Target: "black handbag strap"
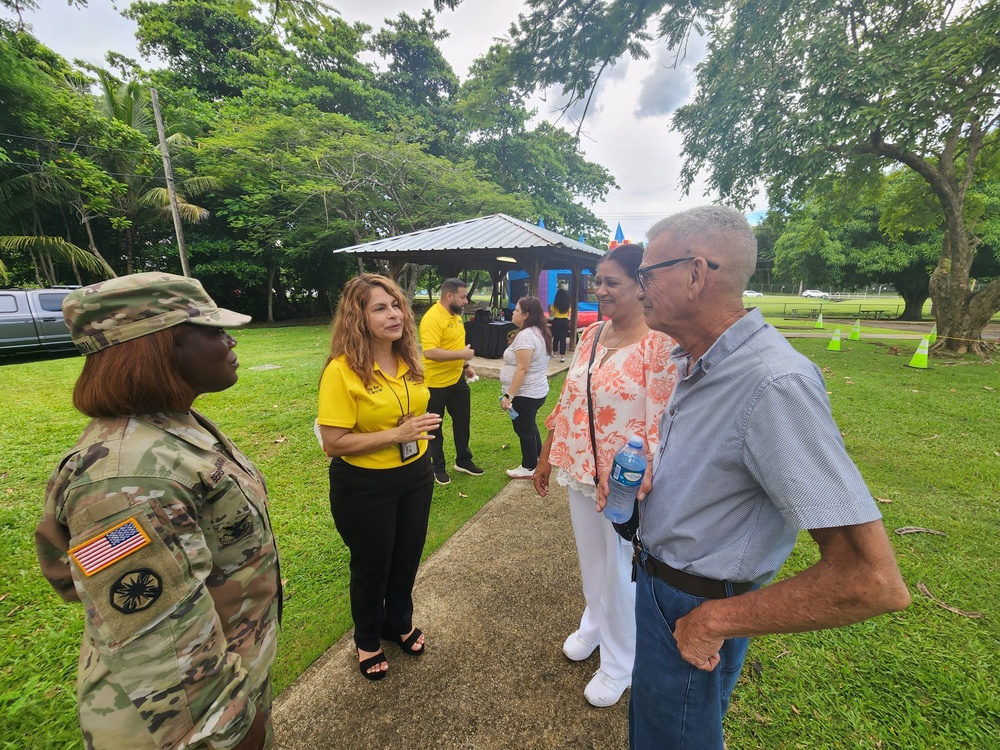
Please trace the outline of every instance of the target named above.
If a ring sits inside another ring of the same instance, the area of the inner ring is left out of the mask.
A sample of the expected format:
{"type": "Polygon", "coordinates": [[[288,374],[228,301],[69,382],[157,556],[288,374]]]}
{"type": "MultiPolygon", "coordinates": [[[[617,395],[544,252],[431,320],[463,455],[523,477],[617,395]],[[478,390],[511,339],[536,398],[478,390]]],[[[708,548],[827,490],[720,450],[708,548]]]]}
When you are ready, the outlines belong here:
{"type": "Polygon", "coordinates": [[[596,439],[594,421],[591,385],[591,371],[596,355],[596,351],[599,340],[604,327],[608,321],[602,321],[602,322],[596,333],[587,369],[587,395],[588,417],[591,443],[595,464],[594,485],[598,484],[596,439]]]}

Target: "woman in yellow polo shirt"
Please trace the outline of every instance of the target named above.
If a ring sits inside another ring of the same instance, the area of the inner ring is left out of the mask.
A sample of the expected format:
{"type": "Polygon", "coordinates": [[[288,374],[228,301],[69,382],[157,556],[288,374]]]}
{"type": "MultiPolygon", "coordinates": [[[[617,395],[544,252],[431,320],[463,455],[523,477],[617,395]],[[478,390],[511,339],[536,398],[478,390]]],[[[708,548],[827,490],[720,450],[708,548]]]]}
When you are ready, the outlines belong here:
{"type": "Polygon", "coordinates": [[[551,320],[551,330],[553,342],[553,355],[558,351],[561,363],[565,361],[569,331],[569,320],[571,305],[569,293],[560,282],[557,292],[549,309],[551,320]]]}
{"type": "Polygon", "coordinates": [[[433,476],[426,452],[429,433],[440,425],[440,416],[426,411],[429,397],[417,349],[413,315],[403,291],[389,278],[363,273],[346,284],[333,320],[330,352],[320,384],[318,423],[324,451],[332,458],[329,471],[331,510],[336,527],[350,551],[350,600],[361,674],[370,681],[384,678],[389,668],[379,640],[395,641],[407,655],[422,656],[425,646],[423,633],[412,625],[412,589],[425,539],[433,488],[433,476]]]}

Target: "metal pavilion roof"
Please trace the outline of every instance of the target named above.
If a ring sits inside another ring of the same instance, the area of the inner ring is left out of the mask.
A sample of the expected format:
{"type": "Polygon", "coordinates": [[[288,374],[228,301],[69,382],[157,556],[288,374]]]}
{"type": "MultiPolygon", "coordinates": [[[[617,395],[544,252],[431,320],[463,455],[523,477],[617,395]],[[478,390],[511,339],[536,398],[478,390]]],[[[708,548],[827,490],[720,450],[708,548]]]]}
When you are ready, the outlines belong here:
{"type": "Polygon", "coordinates": [[[574,269],[593,268],[604,254],[602,250],[504,214],[495,214],[338,249],[332,252],[352,254],[402,263],[409,262],[455,268],[483,269],[498,273],[518,268],[537,273],[541,269],[574,269]],[[514,259],[514,263],[497,259],[504,256],[514,259]]]}

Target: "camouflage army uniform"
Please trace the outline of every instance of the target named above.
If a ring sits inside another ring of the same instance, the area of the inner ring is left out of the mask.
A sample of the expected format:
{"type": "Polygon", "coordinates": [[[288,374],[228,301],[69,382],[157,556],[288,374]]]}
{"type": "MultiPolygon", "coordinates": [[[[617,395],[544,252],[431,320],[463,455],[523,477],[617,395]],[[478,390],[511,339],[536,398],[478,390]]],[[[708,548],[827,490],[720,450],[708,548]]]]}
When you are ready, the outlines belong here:
{"type": "MultiPolygon", "coordinates": [[[[255,467],[212,423],[193,410],[189,413],[94,419],[49,479],[43,519],[36,530],[36,546],[44,575],[64,599],[85,604],[86,622],[79,663],[78,714],[88,748],[231,748],[241,741],[259,710],[269,716],[271,703],[269,672],[275,654],[280,602],[280,580],[277,553],[268,515],[264,480],[255,467]]],[[[269,720],[266,747],[271,745],[272,732],[269,720]]]]}

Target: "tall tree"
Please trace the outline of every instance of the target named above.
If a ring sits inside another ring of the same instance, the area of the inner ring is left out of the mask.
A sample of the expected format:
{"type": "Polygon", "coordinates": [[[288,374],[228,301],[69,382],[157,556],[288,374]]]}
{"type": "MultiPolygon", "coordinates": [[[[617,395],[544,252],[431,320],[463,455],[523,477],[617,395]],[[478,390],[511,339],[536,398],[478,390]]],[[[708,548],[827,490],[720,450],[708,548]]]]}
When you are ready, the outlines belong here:
{"type": "MultiPolygon", "coordinates": [[[[391,133],[378,133],[344,116],[319,112],[307,104],[289,113],[260,113],[253,118],[221,121],[211,135],[201,140],[198,156],[200,166],[223,179],[228,188],[216,198],[218,211],[244,254],[266,268],[265,293],[271,301],[283,274],[292,266],[307,267],[313,258],[324,257],[334,248],[499,211],[521,213],[528,203],[477,177],[470,164],[457,165],[391,133]]],[[[298,283],[309,288],[310,278],[303,276],[298,283]]],[[[270,304],[267,313],[272,318],[275,310],[270,304]]]]}
{"type": "MultiPolygon", "coordinates": [[[[375,77],[370,65],[364,64],[359,58],[366,48],[365,36],[372,28],[362,23],[349,24],[339,18],[330,19],[328,27],[320,29],[316,25],[296,22],[285,24],[284,39],[294,56],[289,59],[287,71],[275,71],[276,78],[287,79],[289,87],[299,94],[296,103],[310,103],[322,112],[333,112],[347,115],[356,121],[375,124],[384,118],[383,112],[391,107],[391,97],[375,87],[375,77]]],[[[274,91],[275,81],[269,87],[269,91],[274,91]]]]}
{"type": "Polygon", "coordinates": [[[774,245],[774,272],[779,279],[802,286],[855,288],[872,284],[891,284],[904,301],[904,309],[900,315],[902,320],[921,320],[923,307],[928,295],[929,279],[940,253],[941,230],[894,227],[890,234],[882,207],[895,204],[900,198],[899,193],[889,188],[880,190],[877,203],[871,195],[865,200],[854,200],[849,210],[823,196],[816,197],[791,211],[774,245]]]}
{"type": "Polygon", "coordinates": [[[111,273],[102,259],[75,244],[71,205],[75,202],[90,211],[106,206],[114,190],[113,181],[92,161],[91,154],[116,142],[109,138],[91,102],[78,94],[70,84],[74,77],[64,61],[26,33],[0,30],[0,149],[0,279],[8,279],[8,264],[27,257],[37,283],[60,281],[55,263],[61,261],[68,263],[79,281],[77,265],[100,277],[111,273]]]}
{"type": "Polygon", "coordinates": [[[842,244],[812,216],[806,215],[790,221],[774,246],[774,274],[783,281],[822,287],[831,287],[839,284],[843,276],[843,270],[846,260],[842,244]]]}
{"type": "Polygon", "coordinates": [[[610,188],[617,186],[613,176],[603,167],[587,160],[580,151],[574,136],[544,120],[529,128],[529,123],[536,113],[525,106],[529,93],[517,79],[512,63],[510,48],[503,44],[494,44],[486,54],[473,62],[468,79],[463,83],[455,100],[455,112],[466,150],[482,173],[511,193],[526,196],[532,201],[532,213],[524,218],[534,221],[544,217],[547,228],[576,237],[580,232],[590,236],[605,237],[609,234],[607,225],[581,203],[581,198],[597,203],[605,198],[610,188]]]}
{"type": "MultiPolygon", "coordinates": [[[[681,179],[688,189],[702,169],[707,169],[710,187],[735,205],[748,205],[764,182],[773,208],[783,206],[790,197],[801,197],[829,174],[846,174],[861,182],[887,164],[900,164],[919,174],[929,185],[941,209],[945,225],[941,256],[929,284],[940,331],[936,350],[983,352],[982,328],[1000,308],[1000,278],[974,292],[968,283],[981,231],[967,215],[966,198],[981,156],[1000,147],[995,128],[1000,120],[1000,2],[984,0],[958,4],[950,0],[918,0],[902,4],[886,0],[863,3],[846,0],[725,1],[721,0],[597,0],[582,5],[554,0],[534,0],[515,30],[518,51],[534,61],[536,81],[561,82],[573,96],[586,97],[601,70],[624,54],[647,57],[646,43],[657,37],[681,50],[692,29],[705,31],[710,39],[708,59],[698,67],[698,95],[675,114],[674,127],[684,134],[686,163],[681,179]]],[[[462,0],[435,0],[438,6],[458,4],[462,0]]]]}
{"type": "Polygon", "coordinates": [[[173,89],[191,89],[211,101],[241,96],[244,90],[267,78],[267,66],[269,59],[282,54],[279,43],[266,24],[246,12],[254,6],[218,0],[169,0],[161,3],[154,0],[136,0],[124,11],[124,15],[138,23],[137,37],[139,50],[143,55],[160,57],[166,61],[168,69],[157,76],[165,87],[173,89]]]}
{"type": "Polygon", "coordinates": [[[394,19],[387,19],[385,27],[373,36],[371,48],[380,55],[387,68],[377,74],[377,84],[393,99],[392,116],[399,122],[416,119],[417,127],[411,133],[411,137],[421,137],[435,155],[457,155],[453,108],[453,100],[459,88],[459,83],[456,75],[436,44],[449,35],[447,31],[436,29],[433,14],[425,9],[419,18],[413,18],[403,11],[394,19]]]}
{"type": "Polygon", "coordinates": [[[685,136],[685,181],[689,186],[700,169],[708,167],[710,184],[722,194],[746,204],[763,178],[773,204],[804,191],[835,172],[860,180],[871,179],[886,162],[907,166],[928,182],[945,218],[941,257],[929,283],[940,333],[936,348],[954,352],[983,351],[982,330],[1000,306],[1000,279],[976,292],[970,288],[970,271],[979,239],[966,202],[981,151],[999,146],[994,130],[1000,114],[1000,3],[972,3],[957,11],[952,3],[930,0],[902,5],[887,2],[860,6],[838,0],[805,0],[777,7],[766,3],[736,7],[730,23],[715,26],[708,59],[698,70],[699,91],[694,101],[677,112],[674,123],[685,136]]]}
{"type": "MultiPolygon", "coordinates": [[[[105,70],[97,70],[98,84],[98,109],[108,122],[107,126],[135,134],[132,148],[111,150],[98,157],[105,165],[108,171],[119,183],[119,189],[115,192],[109,217],[113,227],[121,233],[126,275],[137,270],[136,250],[144,229],[149,243],[154,240],[148,236],[150,227],[166,229],[171,215],[170,199],[165,184],[162,157],[155,145],[156,136],[150,96],[146,87],[135,81],[121,82],[105,70]]],[[[218,184],[210,177],[187,175],[176,181],[177,208],[183,220],[194,223],[208,219],[208,211],[189,200],[218,184]]],[[[173,132],[167,140],[168,147],[175,151],[191,142],[183,132],[173,132]]]]}

